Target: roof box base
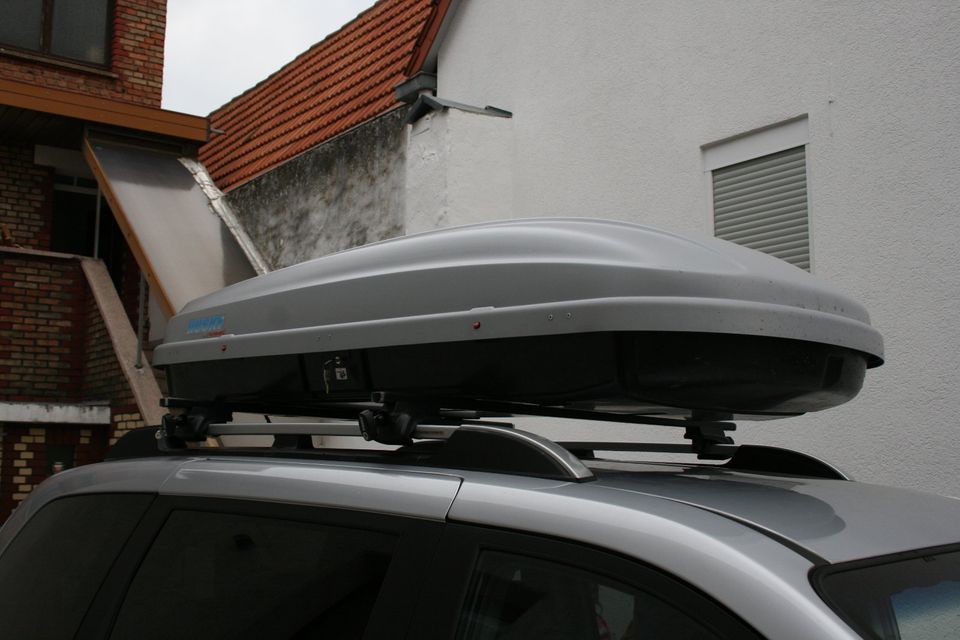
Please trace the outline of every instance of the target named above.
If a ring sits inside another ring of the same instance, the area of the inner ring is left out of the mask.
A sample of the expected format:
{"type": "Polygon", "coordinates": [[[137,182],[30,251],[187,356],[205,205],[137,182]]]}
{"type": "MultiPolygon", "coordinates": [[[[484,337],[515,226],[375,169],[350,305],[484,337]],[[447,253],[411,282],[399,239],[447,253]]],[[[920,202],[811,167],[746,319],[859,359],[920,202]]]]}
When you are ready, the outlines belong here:
{"type": "Polygon", "coordinates": [[[693,411],[717,412],[741,417],[789,415],[824,409],[846,402],[860,391],[869,357],[852,349],[791,339],[725,334],[682,332],[602,332],[439,343],[167,364],[171,395],[196,401],[249,402],[254,405],[295,407],[303,414],[321,413],[325,402],[367,402],[374,391],[462,405],[472,399],[572,407],[629,413],[689,415],[693,411]]]}

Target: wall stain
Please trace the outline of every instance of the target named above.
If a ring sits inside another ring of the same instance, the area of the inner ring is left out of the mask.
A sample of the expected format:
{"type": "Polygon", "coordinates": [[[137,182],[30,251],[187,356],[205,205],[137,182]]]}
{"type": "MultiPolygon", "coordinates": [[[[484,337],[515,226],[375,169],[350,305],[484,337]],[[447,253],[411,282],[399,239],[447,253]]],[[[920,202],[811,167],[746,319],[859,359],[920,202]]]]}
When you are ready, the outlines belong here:
{"type": "Polygon", "coordinates": [[[322,144],[294,158],[271,171],[229,192],[226,196],[241,223],[271,268],[276,269],[349,248],[402,235],[404,231],[405,203],[405,134],[403,120],[406,108],[397,109],[322,144]]]}

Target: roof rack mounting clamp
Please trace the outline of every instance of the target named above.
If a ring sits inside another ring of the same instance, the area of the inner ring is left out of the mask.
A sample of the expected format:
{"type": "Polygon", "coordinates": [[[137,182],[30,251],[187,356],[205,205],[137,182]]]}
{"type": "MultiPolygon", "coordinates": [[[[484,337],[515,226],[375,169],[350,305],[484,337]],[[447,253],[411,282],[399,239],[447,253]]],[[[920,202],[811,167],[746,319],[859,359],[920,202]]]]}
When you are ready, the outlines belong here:
{"type": "Polygon", "coordinates": [[[415,430],[421,422],[427,419],[436,422],[431,416],[440,416],[439,408],[429,403],[407,400],[397,400],[386,394],[376,391],[372,396],[373,401],[382,403],[384,409],[368,409],[360,412],[358,416],[361,436],[366,440],[391,445],[408,445],[412,443],[415,430]]]}
{"type": "Polygon", "coordinates": [[[181,413],[167,413],[162,418],[161,425],[156,434],[160,450],[166,451],[185,449],[188,442],[204,442],[208,436],[210,425],[216,422],[223,422],[232,420],[231,412],[209,406],[202,408],[191,408],[181,413]]]}
{"type": "Polygon", "coordinates": [[[734,440],[726,433],[736,429],[735,423],[720,421],[732,419],[732,415],[712,412],[693,411],[690,419],[701,424],[692,424],[686,428],[684,438],[691,441],[691,448],[700,460],[725,460],[730,458],[730,448],[716,445],[734,445],[734,440]],[[703,424],[707,421],[713,424],[703,424]]]}

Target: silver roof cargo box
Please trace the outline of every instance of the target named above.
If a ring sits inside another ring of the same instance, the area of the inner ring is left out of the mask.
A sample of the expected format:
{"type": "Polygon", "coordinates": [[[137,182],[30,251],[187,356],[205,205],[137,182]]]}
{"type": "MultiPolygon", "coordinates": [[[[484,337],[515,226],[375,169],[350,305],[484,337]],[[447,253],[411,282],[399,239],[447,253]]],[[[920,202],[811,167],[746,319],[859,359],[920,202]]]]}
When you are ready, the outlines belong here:
{"type": "Polygon", "coordinates": [[[189,303],[169,323],[165,343],[156,349],[154,363],[167,369],[171,396],[195,402],[222,402],[319,415],[332,403],[365,402],[375,391],[465,408],[477,400],[641,414],[768,416],[795,414],[836,406],[858,394],[866,369],[883,363],[883,342],[862,306],[799,269],[767,255],[712,238],[693,239],[638,225],[591,219],[530,219],[492,223],[423,233],[349,250],[244,281],[189,303]]]}

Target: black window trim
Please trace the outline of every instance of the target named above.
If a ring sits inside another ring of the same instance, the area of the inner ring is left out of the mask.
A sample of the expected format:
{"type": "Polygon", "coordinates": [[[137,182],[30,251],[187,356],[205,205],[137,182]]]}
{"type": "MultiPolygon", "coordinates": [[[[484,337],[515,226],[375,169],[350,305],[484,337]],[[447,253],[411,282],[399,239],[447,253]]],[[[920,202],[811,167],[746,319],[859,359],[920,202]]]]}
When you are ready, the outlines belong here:
{"type": "Polygon", "coordinates": [[[833,564],[823,565],[812,568],[809,574],[809,580],[816,593],[829,607],[836,614],[849,626],[865,638],[875,637],[869,629],[863,628],[861,624],[850,616],[832,597],[829,590],[825,587],[825,582],[831,575],[890,564],[929,556],[960,552],[960,543],[929,547],[833,564]]]}
{"type": "Polygon", "coordinates": [[[126,593],[155,539],[172,512],[184,510],[272,518],[393,534],[398,536],[397,546],[365,634],[365,638],[401,638],[404,628],[410,623],[414,604],[418,595],[416,586],[425,580],[423,557],[430,557],[441,534],[443,523],[400,516],[288,503],[264,502],[225,498],[159,496],[147,511],[120,554],[88,611],[74,639],[79,640],[102,640],[110,637],[126,593]]]}
{"type": "Polygon", "coordinates": [[[0,550],[0,555],[8,552],[20,537],[30,535],[30,523],[45,509],[62,502],[78,498],[103,497],[126,495],[142,496],[148,501],[140,507],[140,514],[136,524],[124,540],[117,553],[112,560],[105,576],[97,588],[90,605],[81,622],[75,637],[79,637],[79,634],[104,588],[109,582],[111,577],[117,569],[124,554],[130,551],[136,538],[136,534],[143,526],[156,502],[156,494],[148,491],[137,492],[113,491],[93,491],[66,494],[58,496],[45,502],[29,515],[26,520],[21,523],[16,533],[0,550]]]}
{"type": "MultiPolygon", "coordinates": [[[[52,39],[54,0],[41,0],[43,5],[41,11],[41,28],[40,45],[37,49],[20,46],[0,41],[0,53],[8,54],[28,60],[42,63],[46,63],[79,71],[91,71],[99,73],[108,72],[112,68],[114,25],[115,20],[116,0],[104,0],[106,7],[106,12],[104,38],[104,62],[100,63],[56,54],[51,52],[50,48],[52,39]]],[[[109,77],[117,77],[113,74],[109,73],[109,77]]]]}
{"type": "Polygon", "coordinates": [[[609,550],[586,544],[551,537],[475,525],[450,523],[444,530],[433,565],[435,570],[421,594],[416,616],[408,638],[421,640],[448,640],[456,635],[462,609],[466,604],[473,588],[476,568],[482,552],[493,551],[542,560],[579,569],[623,583],[664,600],[683,611],[689,611],[695,603],[696,617],[712,629],[723,627],[735,629],[735,634],[726,636],[740,640],[762,640],[763,636],[734,612],[694,586],[654,566],[609,550]],[[693,603],[683,607],[682,600],[693,603]]]}

